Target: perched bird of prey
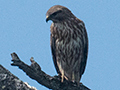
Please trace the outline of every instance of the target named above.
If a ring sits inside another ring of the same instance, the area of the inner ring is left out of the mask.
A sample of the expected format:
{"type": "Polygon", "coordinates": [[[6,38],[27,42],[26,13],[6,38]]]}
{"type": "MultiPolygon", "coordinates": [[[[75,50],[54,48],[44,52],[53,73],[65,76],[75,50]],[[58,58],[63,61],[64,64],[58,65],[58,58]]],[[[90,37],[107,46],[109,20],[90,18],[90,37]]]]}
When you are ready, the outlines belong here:
{"type": "Polygon", "coordinates": [[[63,6],[59,5],[54,5],[56,6],[53,6],[47,11],[46,16],[46,22],[50,20],[54,21],[53,22],[51,25],[51,41],[50,39],[51,44],[51,48],[53,59],[54,64],[58,74],[61,75],[61,80],[63,83],[64,77],[67,80],[74,82],[78,82],[76,83],[79,84],[81,77],[85,70],[87,60],[88,50],[88,39],[86,29],[84,24],[82,20],[78,19],[69,9],[63,6]]]}

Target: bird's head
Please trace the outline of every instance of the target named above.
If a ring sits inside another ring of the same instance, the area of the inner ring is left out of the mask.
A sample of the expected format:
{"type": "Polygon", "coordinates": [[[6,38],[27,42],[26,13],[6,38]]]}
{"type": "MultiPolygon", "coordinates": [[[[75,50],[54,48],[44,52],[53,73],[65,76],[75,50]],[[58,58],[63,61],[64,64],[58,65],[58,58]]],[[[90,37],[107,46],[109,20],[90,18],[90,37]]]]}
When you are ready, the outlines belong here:
{"type": "Polygon", "coordinates": [[[62,21],[66,19],[70,19],[68,18],[74,16],[71,12],[70,10],[63,6],[58,5],[54,5],[56,6],[53,6],[47,11],[46,16],[46,22],[49,22],[47,21],[52,20],[54,22],[58,22],[62,21]]]}

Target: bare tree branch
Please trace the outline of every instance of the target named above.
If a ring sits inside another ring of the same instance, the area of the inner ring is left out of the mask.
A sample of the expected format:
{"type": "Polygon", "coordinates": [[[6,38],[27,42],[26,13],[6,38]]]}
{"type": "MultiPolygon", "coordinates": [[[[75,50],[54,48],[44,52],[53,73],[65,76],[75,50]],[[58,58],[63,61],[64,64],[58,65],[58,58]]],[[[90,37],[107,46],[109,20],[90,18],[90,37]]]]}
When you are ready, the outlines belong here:
{"type": "Polygon", "coordinates": [[[33,60],[33,56],[30,60],[31,61],[31,65],[30,66],[26,64],[20,60],[16,53],[13,53],[11,54],[12,58],[12,62],[14,62],[10,65],[15,66],[17,66],[21,69],[31,78],[35,80],[39,83],[50,89],[55,90],[91,90],[82,84],[81,83],[79,87],[75,84],[77,83],[73,83],[69,81],[65,80],[63,81],[65,82],[61,82],[61,80],[59,76],[55,76],[53,77],[49,75],[42,71],[40,66],[33,60]]]}
{"type": "Polygon", "coordinates": [[[0,90],[38,90],[36,88],[32,87],[26,83],[25,83],[20,80],[18,79],[20,78],[18,78],[11,73],[1,65],[0,66],[0,90]]]}

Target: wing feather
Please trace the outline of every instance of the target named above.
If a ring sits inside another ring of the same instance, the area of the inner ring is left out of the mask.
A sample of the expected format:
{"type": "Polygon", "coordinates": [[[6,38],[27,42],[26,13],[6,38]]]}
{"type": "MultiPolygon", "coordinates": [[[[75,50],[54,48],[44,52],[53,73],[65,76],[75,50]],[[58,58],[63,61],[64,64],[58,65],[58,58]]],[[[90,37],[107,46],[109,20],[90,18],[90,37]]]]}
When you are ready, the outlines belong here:
{"type": "Polygon", "coordinates": [[[86,29],[84,24],[84,22],[82,27],[84,31],[83,36],[83,42],[84,44],[83,51],[84,49],[83,54],[83,60],[81,61],[80,70],[80,75],[82,75],[84,73],[86,65],[88,53],[88,39],[86,29]]]}
{"type": "Polygon", "coordinates": [[[52,54],[54,65],[58,74],[60,74],[60,72],[57,64],[56,57],[56,39],[51,35],[50,39],[51,38],[50,42],[51,40],[50,44],[51,42],[51,48],[52,54]]]}

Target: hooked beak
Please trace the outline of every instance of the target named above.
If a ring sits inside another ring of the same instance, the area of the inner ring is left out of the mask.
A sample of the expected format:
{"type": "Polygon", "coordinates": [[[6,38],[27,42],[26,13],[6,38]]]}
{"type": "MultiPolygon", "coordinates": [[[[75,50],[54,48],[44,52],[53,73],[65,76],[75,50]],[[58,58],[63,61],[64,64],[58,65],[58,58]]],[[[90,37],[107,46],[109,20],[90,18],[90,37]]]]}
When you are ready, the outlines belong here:
{"type": "Polygon", "coordinates": [[[47,17],[46,15],[46,22],[48,22],[50,20],[48,15],[47,17]]]}

